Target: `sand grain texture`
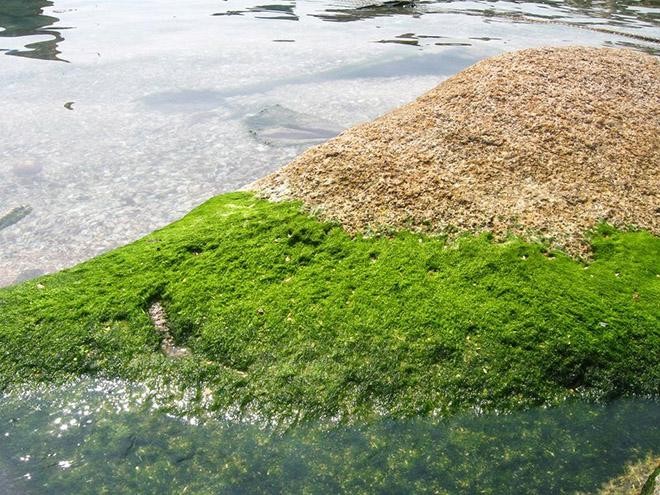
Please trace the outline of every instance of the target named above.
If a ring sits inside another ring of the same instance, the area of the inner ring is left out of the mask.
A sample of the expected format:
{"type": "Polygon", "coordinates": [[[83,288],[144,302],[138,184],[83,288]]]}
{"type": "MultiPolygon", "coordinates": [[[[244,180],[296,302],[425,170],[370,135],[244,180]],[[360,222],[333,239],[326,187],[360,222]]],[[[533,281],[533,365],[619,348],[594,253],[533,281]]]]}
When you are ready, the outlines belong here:
{"type": "Polygon", "coordinates": [[[657,235],[660,230],[660,61],[651,56],[623,49],[570,47],[533,49],[509,53],[477,63],[449,79],[416,100],[368,123],[357,126],[323,144],[310,149],[279,171],[252,184],[250,188],[271,199],[298,199],[325,218],[340,222],[349,232],[370,232],[404,228],[434,233],[491,232],[501,238],[513,233],[531,239],[543,238],[575,255],[587,253],[586,232],[602,220],[623,228],[644,228],[657,235]]]}

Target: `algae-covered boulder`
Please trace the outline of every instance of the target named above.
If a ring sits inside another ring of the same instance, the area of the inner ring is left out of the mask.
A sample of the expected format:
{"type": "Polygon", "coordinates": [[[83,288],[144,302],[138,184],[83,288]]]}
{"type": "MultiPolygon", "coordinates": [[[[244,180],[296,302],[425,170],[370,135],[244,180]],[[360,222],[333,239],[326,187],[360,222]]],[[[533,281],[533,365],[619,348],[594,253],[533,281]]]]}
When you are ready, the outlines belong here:
{"type": "Polygon", "coordinates": [[[450,415],[468,411],[501,411],[559,403],[569,397],[609,400],[620,396],[657,396],[660,385],[659,239],[657,234],[659,69],[656,59],[626,51],[573,48],[523,51],[484,61],[452,78],[413,103],[309,151],[276,174],[256,184],[259,190],[303,201],[272,202],[246,192],[225,194],[209,200],[179,221],[142,239],[64,272],[0,290],[0,391],[27,382],[54,382],[85,374],[174,383],[211,408],[291,421],[324,418],[352,420],[374,416],[450,415]],[[636,224],[640,231],[627,231],[601,223],[588,237],[592,258],[581,260],[520,237],[494,243],[491,235],[469,235],[470,231],[542,233],[578,253],[586,231],[603,218],[620,227],[636,224]],[[408,231],[404,227],[445,232],[451,226],[467,234],[453,239],[408,231]],[[393,235],[354,235],[371,227],[404,228],[393,235]],[[320,207],[337,225],[309,214],[308,207],[320,207]],[[166,349],[187,348],[176,360],[166,349]]]}
{"type": "Polygon", "coordinates": [[[570,47],[523,50],[488,59],[466,69],[413,102],[374,121],[351,129],[325,144],[312,148],[281,170],[252,185],[268,197],[298,199],[354,232],[394,227],[418,229],[431,232],[490,231],[500,236],[510,233],[546,238],[576,254],[586,249],[584,233],[603,220],[620,227],[634,226],[660,233],[658,209],[660,186],[660,61],[652,56],[620,49],[570,47]]]}

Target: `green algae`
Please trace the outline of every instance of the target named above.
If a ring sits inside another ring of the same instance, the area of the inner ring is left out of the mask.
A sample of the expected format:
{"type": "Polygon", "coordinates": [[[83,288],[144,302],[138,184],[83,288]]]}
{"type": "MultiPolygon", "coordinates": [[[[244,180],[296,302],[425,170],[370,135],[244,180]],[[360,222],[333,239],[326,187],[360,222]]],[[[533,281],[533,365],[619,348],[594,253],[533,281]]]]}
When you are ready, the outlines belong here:
{"type": "Polygon", "coordinates": [[[82,373],[137,379],[153,376],[212,392],[215,408],[238,406],[269,416],[303,419],[327,417],[358,418],[381,412],[396,417],[454,413],[467,410],[505,410],[556,402],[572,395],[604,400],[627,395],[657,395],[660,383],[660,239],[646,232],[620,232],[603,225],[593,236],[594,259],[586,264],[543,246],[514,239],[495,244],[486,236],[466,236],[452,242],[402,231],[392,237],[352,238],[336,225],[321,222],[301,212],[299,203],[270,203],[246,193],[232,193],[213,198],[177,222],[134,243],[60,273],[0,291],[0,390],[24,381],[59,381],[82,373]],[[165,358],[146,309],[157,299],[165,306],[174,340],[192,351],[192,357],[175,360],[165,358]]]}

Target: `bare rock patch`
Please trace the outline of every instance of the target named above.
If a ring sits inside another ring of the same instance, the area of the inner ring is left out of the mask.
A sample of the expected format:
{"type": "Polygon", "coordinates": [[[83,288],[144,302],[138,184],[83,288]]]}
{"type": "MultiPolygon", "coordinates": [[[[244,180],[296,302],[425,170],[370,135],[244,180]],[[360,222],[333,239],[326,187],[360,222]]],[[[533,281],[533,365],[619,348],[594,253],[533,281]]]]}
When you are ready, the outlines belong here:
{"type": "Polygon", "coordinates": [[[279,171],[252,184],[250,188],[271,199],[298,199],[325,218],[340,222],[349,232],[368,232],[401,228],[436,233],[489,231],[501,238],[513,233],[531,239],[543,238],[573,254],[584,254],[588,248],[585,233],[603,220],[620,228],[644,228],[657,235],[660,231],[660,62],[656,57],[622,49],[566,47],[533,49],[509,53],[479,62],[449,79],[416,100],[371,122],[351,128],[332,140],[308,150],[279,171]]]}

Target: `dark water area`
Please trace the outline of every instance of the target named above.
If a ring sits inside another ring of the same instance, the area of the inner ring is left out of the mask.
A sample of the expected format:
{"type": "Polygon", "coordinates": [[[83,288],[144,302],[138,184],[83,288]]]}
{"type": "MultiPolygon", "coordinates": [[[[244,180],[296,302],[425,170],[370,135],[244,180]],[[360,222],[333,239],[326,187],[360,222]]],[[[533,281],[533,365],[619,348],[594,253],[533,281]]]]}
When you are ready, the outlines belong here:
{"type": "Polygon", "coordinates": [[[139,387],[114,382],[84,381],[61,388],[44,389],[5,397],[0,404],[0,488],[11,483],[19,493],[61,494],[106,493],[373,493],[529,494],[592,493],[605,481],[622,473],[624,465],[659,451],[660,433],[657,427],[660,405],[655,401],[636,399],[621,400],[605,405],[571,401],[554,408],[543,408],[503,415],[467,415],[446,419],[422,418],[405,420],[379,419],[355,425],[342,425],[327,421],[301,425],[283,430],[272,428],[255,416],[198,420],[157,411],[147,391],[139,387]]]}

